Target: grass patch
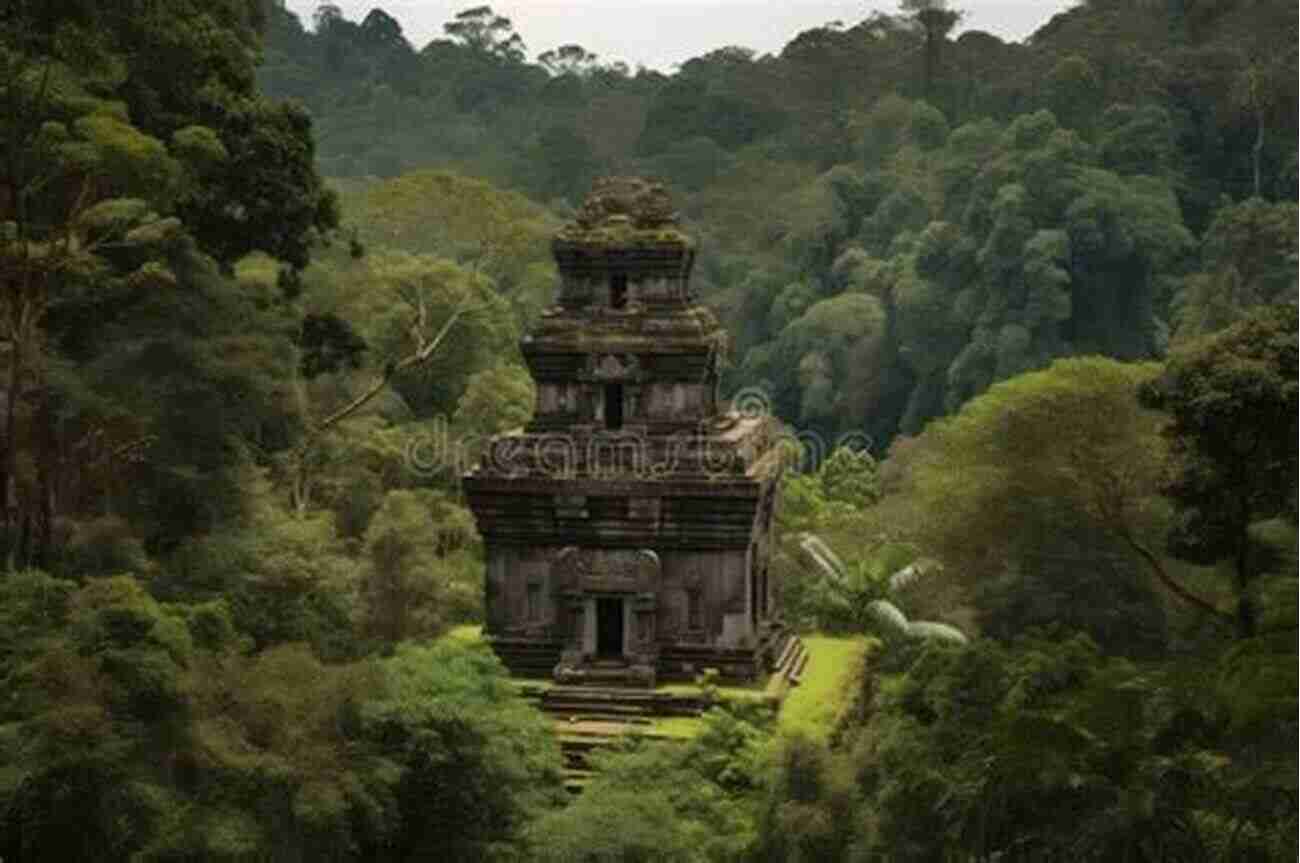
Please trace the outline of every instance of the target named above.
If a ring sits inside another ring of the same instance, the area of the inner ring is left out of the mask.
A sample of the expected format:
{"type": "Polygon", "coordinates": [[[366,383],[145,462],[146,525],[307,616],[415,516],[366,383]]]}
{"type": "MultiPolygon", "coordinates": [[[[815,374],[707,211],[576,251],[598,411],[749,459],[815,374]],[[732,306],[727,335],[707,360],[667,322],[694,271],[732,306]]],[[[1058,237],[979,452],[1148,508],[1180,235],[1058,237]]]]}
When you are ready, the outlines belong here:
{"type": "Polygon", "coordinates": [[[678,739],[690,739],[696,736],[703,728],[702,719],[695,717],[664,717],[654,719],[649,727],[655,733],[678,739]]]}
{"type": "MultiPolygon", "coordinates": [[[[724,694],[735,694],[740,695],[761,693],[765,687],[761,681],[753,684],[727,685],[719,685],[715,687],[718,692],[724,694]]],[[[701,691],[701,686],[696,683],[664,683],[656,686],[656,691],[678,694],[698,695],[701,691]]]]}
{"type": "Polygon", "coordinates": [[[789,690],[778,716],[778,728],[782,731],[797,731],[819,740],[827,739],[848,710],[859,687],[866,657],[880,645],[878,641],[861,637],[841,638],[826,636],[809,636],[802,639],[809,656],[800,685],[789,690]]]}
{"type": "Polygon", "coordinates": [[[449,640],[470,643],[477,643],[482,641],[482,625],[472,624],[453,627],[443,637],[449,640]]]}
{"type": "MultiPolygon", "coordinates": [[[[746,685],[738,686],[728,685],[726,686],[716,686],[712,689],[718,699],[725,702],[759,702],[769,699],[766,690],[763,686],[746,685]]],[[[663,684],[655,687],[656,692],[676,695],[697,697],[702,695],[704,691],[701,686],[694,684],[663,684]]]]}

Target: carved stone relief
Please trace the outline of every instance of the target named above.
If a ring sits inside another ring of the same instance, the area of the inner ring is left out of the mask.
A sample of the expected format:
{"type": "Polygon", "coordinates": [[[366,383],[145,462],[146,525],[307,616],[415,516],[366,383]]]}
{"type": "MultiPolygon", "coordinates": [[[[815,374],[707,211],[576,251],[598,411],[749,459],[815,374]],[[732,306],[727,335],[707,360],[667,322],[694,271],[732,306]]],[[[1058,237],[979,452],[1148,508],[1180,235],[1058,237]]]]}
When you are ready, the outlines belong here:
{"type": "Polygon", "coordinates": [[[589,357],[584,371],[580,374],[579,378],[599,382],[635,381],[643,378],[643,371],[639,357],[631,354],[620,355],[616,354],[603,354],[589,357]]]}
{"type": "Polygon", "coordinates": [[[552,563],[552,572],[559,590],[579,592],[653,592],[657,587],[661,568],[658,555],[647,549],[634,550],[618,549],[593,549],[570,546],[559,551],[552,563]]]}

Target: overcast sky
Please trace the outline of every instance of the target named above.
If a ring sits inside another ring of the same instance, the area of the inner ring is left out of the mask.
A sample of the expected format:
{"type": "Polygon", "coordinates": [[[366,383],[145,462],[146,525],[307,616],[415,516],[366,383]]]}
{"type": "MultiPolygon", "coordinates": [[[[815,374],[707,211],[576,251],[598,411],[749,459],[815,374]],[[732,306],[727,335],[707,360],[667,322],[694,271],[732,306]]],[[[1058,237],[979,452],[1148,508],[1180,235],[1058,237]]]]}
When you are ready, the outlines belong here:
{"type": "MultiPolygon", "coordinates": [[[[840,0],[595,0],[499,0],[490,4],[496,12],[510,18],[532,56],[565,43],[576,43],[599,55],[602,61],[625,60],[632,68],[641,65],[666,71],[688,59],[728,45],[743,45],[761,53],[777,52],[799,32],[838,19],[851,26],[875,10],[897,12],[897,1],[871,2],[840,0]]],[[[1074,0],[954,0],[949,5],[966,13],[960,29],[982,29],[1009,41],[1023,39],[1063,9],[1075,5],[1074,0]]],[[[483,4],[481,0],[334,0],[349,19],[360,21],[376,5],[400,22],[409,41],[418,49],[442,33],[442,25],[463,9],[483,4]]],[[[287,0],[287,5],[309,26],[318,0],[287,0]]]]}

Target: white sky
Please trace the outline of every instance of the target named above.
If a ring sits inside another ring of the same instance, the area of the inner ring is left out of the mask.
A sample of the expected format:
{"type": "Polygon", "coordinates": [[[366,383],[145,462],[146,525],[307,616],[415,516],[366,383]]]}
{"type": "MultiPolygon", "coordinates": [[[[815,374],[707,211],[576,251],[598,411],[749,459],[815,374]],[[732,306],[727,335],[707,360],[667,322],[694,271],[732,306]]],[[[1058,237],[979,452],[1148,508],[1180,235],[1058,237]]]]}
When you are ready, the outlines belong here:
{"type": "MultiPolygon", "coordinates": [[[[751,48],[760,54],[777,52],[799,32],[839,19],[850,26],[876,10],[897,13],[897,2],[875,0],[677,0],[500,0],[490,3],[495,12],[510,18],[532,56],[565,43],[577,43],[606,61],[623,60],[634,69],[639,65],[671,72],[672,66],[715,49],[735,44],[751,48]]],[[[1076,4],[1074,0],[952,0],[948,7],[964,11],[961,29],[985,30],[1007,41],[1020,41],[1049,20],[1052,15],[1076,4]]],[[[400,23],[408,40],[418,49],[442,34],[442,25],[464,9],[483,4],[483,0],[334,0],[348,18],[359,22],[371,8],[380,7],[400,23]]],[[[286,4],[309,27],[318,0],[287,0],[286,4]]]]}

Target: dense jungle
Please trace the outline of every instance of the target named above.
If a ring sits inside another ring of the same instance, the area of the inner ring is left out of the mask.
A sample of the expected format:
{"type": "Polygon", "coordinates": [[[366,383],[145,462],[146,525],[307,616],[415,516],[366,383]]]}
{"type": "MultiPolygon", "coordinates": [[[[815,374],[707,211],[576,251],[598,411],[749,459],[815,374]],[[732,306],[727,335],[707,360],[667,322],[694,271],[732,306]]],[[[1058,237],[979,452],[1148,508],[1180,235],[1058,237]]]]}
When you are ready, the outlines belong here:
{"type": "Polygon", "coordinates": [[[1049,18],[1023,43],[961,28],[961,1],[914,0],[794,34],[776,55],[725,44],[668,72],[633,68],[571,44],[537,45],[487,5],[450,15],[441,37],[417,46],[382,8],[354,21],[326,2],[307,21],[273,0],[0,0],[0,861],[554,861],[560,863],[927,861],[1290,861],[1297,846],[1297,6],[1281,0],[1086,0],[1049,18]],[[477,635],[484,592],[482,546],[459,485],[487,438],[528,421],[534,393],[517,342],[552,300],[557,278],[549,242],[600,175],[658,177],[699,249],[692,284],[731,333],[722,393],[755,395],[799,437],[780,495],[774,561],[787,621],[817,646],[807,678],[779,710],[699,684],[717,705],[670,742],[636,735],[603,753],[586,791],[567,794],[557,737],[477,635]]]}

